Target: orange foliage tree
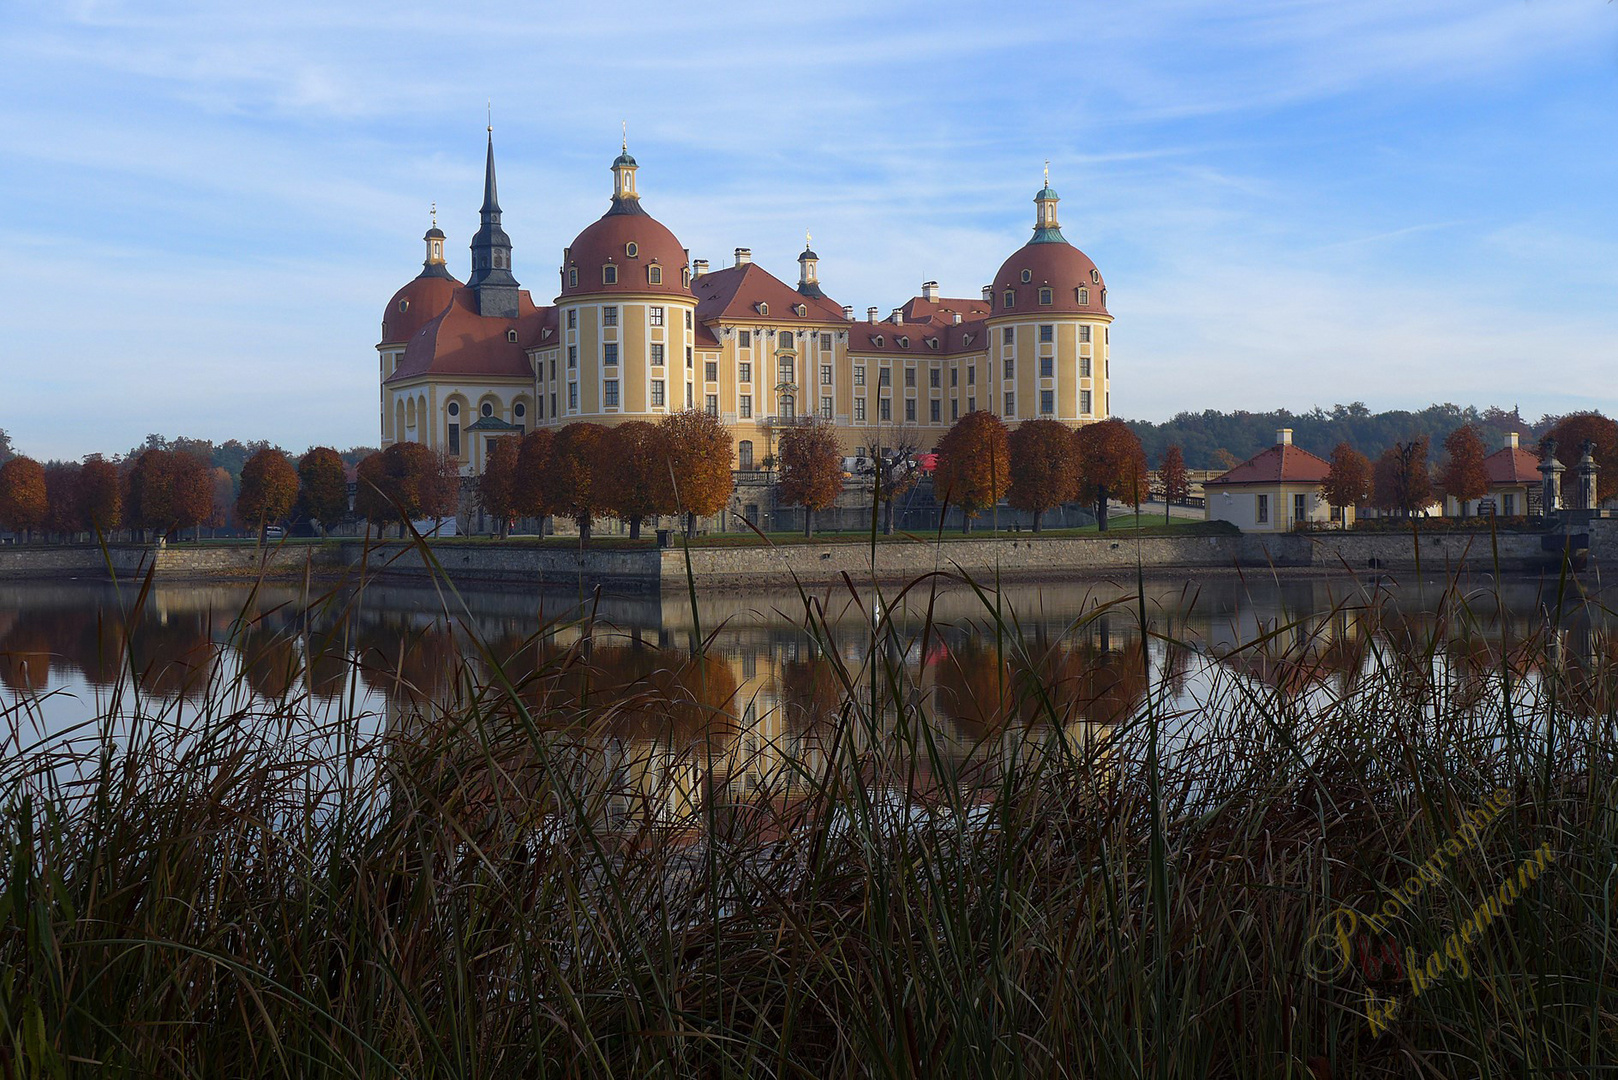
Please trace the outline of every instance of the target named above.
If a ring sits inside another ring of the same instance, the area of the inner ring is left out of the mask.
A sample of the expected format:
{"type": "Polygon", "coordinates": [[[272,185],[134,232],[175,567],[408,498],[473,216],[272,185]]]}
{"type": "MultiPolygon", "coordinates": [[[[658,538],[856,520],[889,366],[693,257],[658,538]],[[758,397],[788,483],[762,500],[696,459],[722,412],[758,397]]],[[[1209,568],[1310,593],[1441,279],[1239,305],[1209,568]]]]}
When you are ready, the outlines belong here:
{"type": "Polygon", "coordinates": [[[1592,454],[1593,460],[1601,468],[1597,475],[1597,500],[1604,500],[1618,493],[1618,423],[1596,412],[1569,415],[1558,419],[1545,436],[1556,441],[1556,457],[1570,472],[1564,479],[1564,492],[1573,480],[1572,472],[1582,455],[1582,444],[1588,440],[1595,444],[1592,454]]]}
{"type": "Polygon", "coordinates": [[[213,530],[221,528],[236,528],[239,523],[235,509],[235,483],[229,471],[223,467],[215,467],[210,471],[213,493],[210,514],[205,523],[213,530]]]}
{"type": "Polygon", "coordinates": [[[730,431],[718,418],[700,410],[688,409],[665,417],[658,425],[661,438],[662,466],[659,471],[659,483],[669,485],[660,501],[674,512],[686,514],[686,535],[694,532],[696,517],[717,515],[727,508],[734,486],[732,463],[734,450],[730,431]]]}
{"type": "Polygon", "coordinates": [[[1361,506],[1369,496],[1371,480],[1371,465],[1366,457],[1345,441],[1339,443],[1332,452],[1328,474],[1322,486],[1322,493],[1329,505],[1340,509],[1361,506]]]}
{"type": "Polygon", "coordinates": [[[912,436],[908,437],[902,432],[889,432],[879,428],[874,434],[875,441],[869,463],[860,473],[870,479],[873,497],[880,506],[882,514],[882,529],[885,536],[894,533],[896,505],[899,499],[917,486],[923,473],[918,460],[919,446],[912,436]]]}
{"type": "Polygon", "coordinates": [[[0,524],[28,539],[33,530],[43,526],[48,516],[49,508],[45,471],[38,461],[26,457],[13,457],[0,466],[0,524]]]}
{"type": "Polygon", "coordinates": [[[646,421],[632,420],[610,428],[607,434],[606,471],[604,497],[609,511],[629,524],[629,539],[639,539],[644,518],[674,510],[661,501],[670,488],[665,477],[660,480],[659,472],[667,469],[662,451],[662,438],[657,427],[646,421]]]}
{"type": "Polygon", "coordinates": [[[149,448],[134,460],[126,477],[125,509],[131,528],[152,531],[155,537],[170,537],[183,528],[199,526],[211,513],[213,498],[213,483],[210,469],[201,459],[188,452],[149,448]]]}
{"type": "Polygon", "coordinates": [[[298,495],[298,474],[283,451],[267,447],[252,454],[243,465],[240,491],[237,497],[236,508],[239,520],[261,534],[265,525],[283,520],[292,510],[298,495]]]}
{"type": "Polygon", "coordinates": [[[549,468],[555,436],[551,430],[541,429],[525,434],[519,446],[515,492],[518,516],[545,517],[556,511],[548,504],[543,480],[549,468]]]}
{"type": "Polygon", "coordinates": [[[76,496],[79,502],[79,515],[84,527],[104,536],[121,525],[123,511],[122,486],[117,467],[97,455],[86,459],[79,473],[76,496]]]}
{"type": "Polygon", "coordinates": [[[1040,532],[1043,513],[1077,497],[1079,482],[1079,458],[1075,435],[1067,426],[1053,419],[1034,419],[1025,421],[1009,434],[1010,480],[1007,499],[1010,506],[1033,513],[1033,532],[1040,532]]]}
{"type": "Polygon", "coordinates": [[[1077,431],[1081,466],[1080,498],[1094,504],[1098,530],[1108,530],[1108,509],[1111,499],[1116,499],[1138,507],[1148,493],[1148,472],[1146,455],[1137,436],[1121,420],[1111,419],[1082,427],[1077,431]]]}
{"type": "Polygon", "coordinates": [[[1378,509],[1407,517],[1419,512],[1433,500],[1432,481],[1427,462],[1429,440],[1425,435],[1387,448],[1374,466],[1372,480],[1372,502],[1378,509]]]}
{"type": "Polygon", "coordinates": [[[1484,462],[1486,455],[1484,444],[1474,425],[1466,424],[1450,433],[1444,441],[1446,459],[1439,472],[1439,485],[1444,494],[1457,500],[1462,518],[1466,516],[1466,503],[1488,494],[1489,479],[1484,462]]]}
{"type": "Polygon", "coordinates": [[[509,534],[511,523],[518,514],[518,468],[521,440],[518,436],[505,436],[489,440],[485,461],[484,474],[476,481],[478,501],[484,512],[494,519],[498,538],[505,539],[509,534]]]}
{"type": "Polygon", "coordinates": [[[1170,519],[1170,508],[1174,502],[1184,502],[1189,496],[1191,488],[1189,476],[1182,450],[1178,445],[1171,445],[1164,452],[1160,460],[1158,469],[1160,480],[1164,490],[1165,512],[1166,524],[1170,519]]]}
{"type": "Polygon", "coordinates": [[[595,515],[604,509],[608,468],[606,458],[607,445],[606,430],[602,425],[590,423],[572,423],[557,430],[551,449],[549,466],[541,478],[544,500],[556,512],[572,517],[578,526],[581,545],[588,544],[595,515]]]}
{"type": "Polygon", "coordinates": [[[405,522],[427,517],[441,517],[454,512],[458,498],[458,466],[445,455],[434,452],[421,443],[401,441],[360,461],[355,509],[370,523],[377,524],[380,534],[390,520],[399,520],[401,538],[405,533],[405,522]]]}
{"type": "Polygon", "coordinates": [[[326,533],[330,525],[343,519],[349,512],[347,478],[342,456],[335,449],[327,447],[313,447],[300,458],[297,468],[299,487],[298,505],[301,513],[318,522],[322,533],[326,533]]]}
{"type": "Polygon", "coordinates": [[[935,496],[940,503],[957,505],[963,510],[962,531],[968,533],[971,521],[985,508],[994,506],[1007,491],[1010,481],[1010,457],[1008,432],[1003,422],[995,415],[983,410],[976,410],[968,413],[955,423],[939,443],[934,478],[935,496]]]}
{"type": "Polygon", "coordinates": [[[805,510],[805,537],[813,537],[813,513],[832,506],[843,490],[844,478],[840,443],[831,425],[818,421],[812,421],[807,424],[789,429],[781,435],[778,446],[781,473],[778,486],[779,497],[786,504],[803,506],[805,510]]]}
{"type": "Polygon", "coordinates": [[[73,463],[54,462],[45,466],[45,481],[47,505],[48,509],[43,527],[47,533],[54,534],[63,541],[67,541],[84,529],[80,504],[77,491],[81,466],[73,463]]]}

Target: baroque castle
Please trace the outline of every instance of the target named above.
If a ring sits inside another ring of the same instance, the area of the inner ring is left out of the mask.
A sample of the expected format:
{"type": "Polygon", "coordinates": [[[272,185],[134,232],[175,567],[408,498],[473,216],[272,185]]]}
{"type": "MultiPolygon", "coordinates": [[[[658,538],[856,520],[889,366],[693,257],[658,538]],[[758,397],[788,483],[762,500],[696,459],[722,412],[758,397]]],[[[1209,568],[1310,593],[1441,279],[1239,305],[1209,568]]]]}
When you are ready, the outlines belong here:
{"type": "Polygon", "coordinates": [[[1075,426],[1106,418],[1109,412],[1107,287],[1093,262],[1063,237],[1057,218],[1058,195],[1047,184],[1037,195],[1033,238],[1007,258],[978,298],[941,297],[936,281],[883,319],[872,306],[863,318],[829,298],[820,285],[817,255],[805,245],[794,287],[752,262],[749,249],[736,248],[732,265],[716,270],[690,256],[672,231],[643,209],[628,145],[612,164],[611,207],[563,250],[556,299],[541,307],[513,275],[512,242],[501,226],[491,130],[480,225],[471,242],[471,273],[464,284],[446,268],[444,235],[435,222],[426,234],[425,267],[386,304],[379,346],[381,446],[415,440],[459,458],[466,474],[480,474],[489,439],[579,421],[609,424],[697,407],[719,416],[734,434],[737,469],[760,468],[781,429],[816,417],[834,426],[847,456],[863,456],[875,445],[932,448],[958,417],[976,409],[992,410],[1010,424],[1044,416],[1075,426]]]}

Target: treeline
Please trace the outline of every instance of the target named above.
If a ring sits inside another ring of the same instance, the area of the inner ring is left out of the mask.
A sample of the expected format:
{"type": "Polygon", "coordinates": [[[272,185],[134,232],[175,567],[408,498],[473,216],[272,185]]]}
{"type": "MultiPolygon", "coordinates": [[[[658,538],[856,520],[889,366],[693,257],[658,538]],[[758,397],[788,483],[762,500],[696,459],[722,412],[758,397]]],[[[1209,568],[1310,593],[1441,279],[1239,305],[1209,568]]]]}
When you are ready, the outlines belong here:
{"type": "Polygon", "coordinates": [[[1491,451],[1499,448],[1508,432],[1518,432],[1525,447],[1532,448],[1537,438],[1565,417],[1547,416],[1531,424],[1516,409],[1462,407],[1452,404],[1433,404],[1419,411],[1393,410],[1373,413],[1362,401],[1299,413],[1283,410],[1267,412],[1184,412],[1163,423],[1127,420],[1153,462],[1172,444],[1181,447],[1187,466],[1194,469],[1226,469],[1274,444],[1277,429],[1292,428],[1294,444],[1325,458],[1342,442],[1372,459],[1394,444],[1423,436],[1436,445],[1457,428],[1471,424],[1491,451]]]}

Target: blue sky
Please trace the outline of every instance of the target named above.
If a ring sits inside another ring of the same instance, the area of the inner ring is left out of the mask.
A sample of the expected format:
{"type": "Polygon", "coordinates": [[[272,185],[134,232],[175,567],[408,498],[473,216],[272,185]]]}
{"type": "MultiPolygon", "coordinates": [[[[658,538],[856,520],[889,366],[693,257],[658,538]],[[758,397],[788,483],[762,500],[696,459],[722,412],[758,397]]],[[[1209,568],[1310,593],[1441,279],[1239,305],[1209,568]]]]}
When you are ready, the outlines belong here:
{"type": "Polygon", "coordinates": [[[663,5],[436,4],[0,2],[0,281],[8,302],[0,348],[0,421],[21,451],[48,458],[127,450],[150,432],[344,446],[377,441],[376,337],[385,300],[418,270],[430,202],[450,237],[451,269],[464,277],[480,193],[485,105],[492,98],[503,207],[519,280],[548,302],[563,245],[605,209],[621,123],[627,122],[644,202],[697,256],[721,265],[737,245],[790,281],[805,229],[812,230],[824,287],[840,303],[889,310],[936,278],[948,295],[973,295],[1028,234],[1043,161],[1049,157],[1066,235],[1095,259],[1110,284],[1115,413],[1150,420],[1200,408],[1299,409],[1361,399],[1376,409],[1453,402],[1521,406],[1525,415],[1618,405],[1618,3],[1595,0],[1461,0],[959,4],[663,5]]]}

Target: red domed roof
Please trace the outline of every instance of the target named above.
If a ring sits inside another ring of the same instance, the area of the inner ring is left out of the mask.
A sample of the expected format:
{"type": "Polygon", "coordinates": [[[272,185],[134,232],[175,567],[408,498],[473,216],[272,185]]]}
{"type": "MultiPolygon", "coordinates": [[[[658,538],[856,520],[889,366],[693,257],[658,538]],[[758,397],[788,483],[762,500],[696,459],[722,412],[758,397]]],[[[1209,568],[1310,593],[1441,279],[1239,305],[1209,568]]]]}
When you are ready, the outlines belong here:
{"type": "Polygon", "coordinates": [[[383,316],[381,343],[386,344],[406,342],[425,325],[446,310],[461,283],[446,274],[442,276],[422,274],[397,291],[386,306],[383,316]]]}
{"type": "Polygon", "coordinates": [[[674,296],[692,297],[691,289],[684,283],[688,260],[685,249],[667,227],[643,212],[623,212],[615,209],[584,229],[568,248],[563,268],[561,296],[607,293],[659,293],[674,296]],[[610,284],[605,282],[603,268],[608,265],[615,266],[617,281],[610,284]],[[651,283],[649,269],[653,264],[661,268],[661,283],[651,283]],[[569,271],[577,270],[577,284],[572,286],[569,271]],[[628,254],[633,243],[635,254],[628,254]]]}
{"type": "Polygon", "coordinates": [[[1033,312],[1072,314],[1108,315],[1102,300],[1105,284],[1092,260],[1081,251],[1064,241],[1036,241],[1025,245],[1006,260],[994,277],[993,309],[990,318],[1033,312]],[[1039,304],[1039,290],[1043,287],[1052,288],[1052,304],[1039,304]],[[1007,289],[1015,294],[1015,304],[1008,309],[1004,302],[1007,289]],[[1088,290],[1086,303],[1079,303],[1080,288],[1088,290]]]}

